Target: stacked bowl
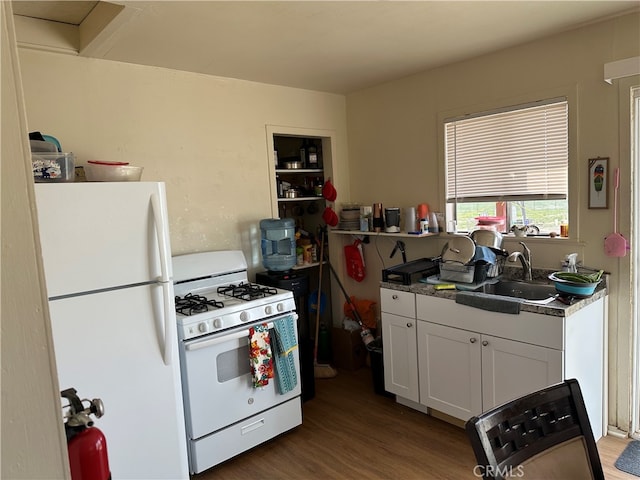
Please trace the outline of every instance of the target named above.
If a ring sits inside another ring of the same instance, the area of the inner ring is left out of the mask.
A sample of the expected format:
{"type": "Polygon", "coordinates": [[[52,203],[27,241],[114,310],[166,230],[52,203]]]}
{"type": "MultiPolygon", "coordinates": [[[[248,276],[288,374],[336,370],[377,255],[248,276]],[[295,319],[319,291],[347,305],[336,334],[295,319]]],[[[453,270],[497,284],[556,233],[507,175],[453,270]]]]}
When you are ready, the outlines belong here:
{"type": "Polygon", "coordinates": [[[84,167],[86,178],[89,182],[111,182],[134,181],[140,181],[143,169],[143,167],[134,166],[130,165],[126,162],[114,162],[93,160],[89,160],[84,167]]]}
{"type": "Polygon", "coordinates": [[[588,297],[592,295],[600,282],[603,273],[602,269],[598,272],[590,274],[584,274],[569,272],[554,272],[547,277],[554,282],[557,291],[562,294],[572,295],[578,297],[588,297]]]}
{"type": "Polygon", "coordinates": [[[360,206],[354,206],[352,207],[346,207],[341,209],[340,214],[340,219],[339,228],[343,230],[360,230],[360,206]]]}

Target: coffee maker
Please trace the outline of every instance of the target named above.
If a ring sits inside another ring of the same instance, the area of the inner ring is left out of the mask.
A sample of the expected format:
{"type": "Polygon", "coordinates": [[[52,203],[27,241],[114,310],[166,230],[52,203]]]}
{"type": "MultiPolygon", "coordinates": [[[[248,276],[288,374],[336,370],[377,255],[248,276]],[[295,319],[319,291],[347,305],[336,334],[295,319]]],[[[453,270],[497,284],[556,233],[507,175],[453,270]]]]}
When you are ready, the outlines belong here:
{"type": "Polygon", "coordinates": [[[400,233],[400,208],[394,207],[384,208],[384,217],[385,232],[390,233],[400,233]]]}

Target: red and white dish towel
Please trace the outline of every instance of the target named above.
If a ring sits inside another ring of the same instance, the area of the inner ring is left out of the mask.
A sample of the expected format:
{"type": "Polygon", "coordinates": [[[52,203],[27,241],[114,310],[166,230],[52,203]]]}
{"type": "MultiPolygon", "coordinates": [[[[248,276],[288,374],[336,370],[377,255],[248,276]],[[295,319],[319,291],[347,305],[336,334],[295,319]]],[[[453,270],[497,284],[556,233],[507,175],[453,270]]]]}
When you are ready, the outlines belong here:
{"type": "Polygon", "coordinates": [[[274,372],[271,347],[270,342],[268,324],[264,323],[250,328],[249,332],[250,338],[250,358],[252,379],[254,388],[264,387],[268,385],[270,379],[274,378],[274,372]]]}

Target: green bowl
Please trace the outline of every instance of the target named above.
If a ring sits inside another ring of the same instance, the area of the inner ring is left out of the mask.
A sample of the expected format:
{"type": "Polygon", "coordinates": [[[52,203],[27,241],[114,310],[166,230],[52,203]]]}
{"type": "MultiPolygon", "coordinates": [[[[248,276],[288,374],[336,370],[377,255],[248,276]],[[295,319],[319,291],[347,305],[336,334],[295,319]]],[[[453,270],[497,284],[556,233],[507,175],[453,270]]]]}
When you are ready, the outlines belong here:
{"type": "Polygon", "coordinates": [[[552,274],[548,278],[554,282],[556,289],[559,293],[564,293],[579,296],[587,297],[593,294],[600,281],[593,283],[583,283],[573,282],[561,279],[552,274]]]}

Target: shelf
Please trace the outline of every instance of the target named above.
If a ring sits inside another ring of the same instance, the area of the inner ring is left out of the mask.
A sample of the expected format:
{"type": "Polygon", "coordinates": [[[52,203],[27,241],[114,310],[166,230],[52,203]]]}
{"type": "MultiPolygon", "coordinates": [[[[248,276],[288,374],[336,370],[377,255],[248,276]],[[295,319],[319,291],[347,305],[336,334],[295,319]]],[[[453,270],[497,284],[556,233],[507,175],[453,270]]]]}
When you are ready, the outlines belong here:
{"type": "Polygon", "coordinates": [[[395,233],[381,232],[377,232],[353,230],[347,230],[331,229],[330,232],[333,233],[345,235],[353,235],[376,236],[387,236],[391,237],[412,238],[420,238],[438,236],[440,235],[437,233],[424,233],[416,234],[404,232],[395,233]]]}
{"type": "Polygon", "coordinates": [[[275,170],[277,174],[299,174],[297,173],[304,174],[302,173],[311,174],[320,174],[324,173],[322,168],[319,169],[277,169],[275,170]]]}
{"type": "MultiPolygon", "coordinates": [[[[302,270],[319,266],[320,264],[319,262],[315,262],[315,263],[306,264],[302,265],[296,265],[292,267],[292,270],[302,270]]],[[[325,263],[327,262],[322,262],[325,263]]]]}
{"type": "Polygon", "coordinates": [[[320,200],[324,198],[321,196],[313,196],[311,197],[306,197],[286,198],[277,198],[278,202],[287,202],[306,201],[311,201],[320,200]]]}

